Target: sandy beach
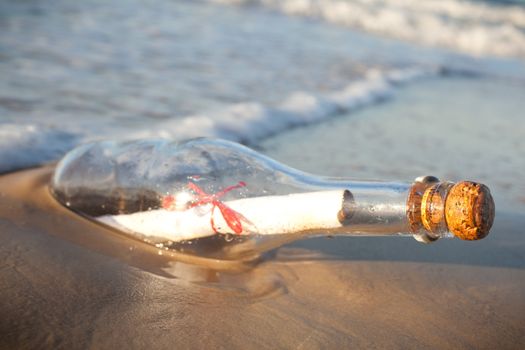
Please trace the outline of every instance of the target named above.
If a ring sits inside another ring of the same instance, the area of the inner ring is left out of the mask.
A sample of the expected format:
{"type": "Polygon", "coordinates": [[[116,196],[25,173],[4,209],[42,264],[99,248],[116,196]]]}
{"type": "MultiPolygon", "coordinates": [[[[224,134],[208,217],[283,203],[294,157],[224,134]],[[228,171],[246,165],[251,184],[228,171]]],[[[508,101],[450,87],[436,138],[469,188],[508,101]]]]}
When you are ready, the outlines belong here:
{"type": "Polygon", "coordinates": [[[244,265],[171,255],[154,247],[106,229],[63,208],[49,195],[47,186],[52,166],[3,175],[0,180],[1,295],[0,347],[5,348],[110,348],[118,347],[193,348],[213,347],[222,348],[293,348],[302,349],[350,347],[369,348],[515,349],[525,342],[525,261],[522,236],[525,223],[522,217],[498,213],[492,233],[488,238],[475,244],[446,239],[433,245],[422,245],[411,239],[397,238],[315,238],[288,244],[265,255],[258,261],[244,265]]]}

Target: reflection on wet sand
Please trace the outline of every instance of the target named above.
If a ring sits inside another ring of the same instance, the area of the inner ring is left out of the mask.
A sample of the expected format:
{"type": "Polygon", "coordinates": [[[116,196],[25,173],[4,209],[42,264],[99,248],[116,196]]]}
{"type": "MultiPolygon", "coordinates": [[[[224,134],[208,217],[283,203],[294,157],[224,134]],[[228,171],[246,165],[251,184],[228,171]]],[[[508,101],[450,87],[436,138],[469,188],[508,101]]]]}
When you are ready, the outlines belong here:
{"type": "Polygon", "coordinates": [[[521,216],[499,214],[490,237],[473,245],[454,240],[426,246],[409,239],[389,238],[360,238],[312,239],[286,245],[254,261],[242,262],[204,259],[163,250],[102,227],[63,208],[50,197],[46,186],[51,168],[42,168],[0,176],[0,314],[0,346],[6,348],[65,347],[124,347],[189,348],[220,347],[257,348],[261,347],[312,348],[369,347],[390,348],[513,348],[525,343],[525,265],[523,228],[525,221],[521,216]]]}

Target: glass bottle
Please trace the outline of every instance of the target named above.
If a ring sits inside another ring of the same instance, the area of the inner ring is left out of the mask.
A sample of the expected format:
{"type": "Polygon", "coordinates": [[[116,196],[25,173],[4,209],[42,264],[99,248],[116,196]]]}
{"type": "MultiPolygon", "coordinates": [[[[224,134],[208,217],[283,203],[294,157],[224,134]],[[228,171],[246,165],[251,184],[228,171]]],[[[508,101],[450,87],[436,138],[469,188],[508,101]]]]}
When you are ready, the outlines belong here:
{"type": "Polygon", "coordinates": [[[251,257],[287,242],[309,236],[358,235],[389,235],[412,236],[419,241],[427,243],[446,237],[457,237],[468,240],[480,239],[488,234],[494,218],[494,203],[487,187],[473,182],[463,181],[458,183],[442,182],[431,176],[421,177],[412,182],[384,182],[362,181],[314,176],[293,169],[239,144],[223,140],[200,138],[181,143],[164,140],[149,140],[125,142],[104,141],[81,146],[68,153],[57,166],[51,184],[51,193],[65,206],[98,222],[160,247],[213,258],[232,259],[251,257]]]}

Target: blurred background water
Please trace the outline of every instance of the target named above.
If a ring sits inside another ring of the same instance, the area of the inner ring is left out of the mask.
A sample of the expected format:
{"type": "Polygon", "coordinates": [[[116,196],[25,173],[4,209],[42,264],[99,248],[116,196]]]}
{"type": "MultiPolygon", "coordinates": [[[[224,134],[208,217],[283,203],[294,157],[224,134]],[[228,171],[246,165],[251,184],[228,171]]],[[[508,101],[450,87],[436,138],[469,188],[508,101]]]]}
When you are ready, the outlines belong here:
{"type": "Polygon", "coordinates": [[[520,1],[499,1],[331,0],[111,1],[5,1],[0,1],[0,171],[10,171],[55,160],[77,144],[96,139],[128,139],[150,137],[165,137],[179,140],[197,136],[221,137],[249,144],[282,161],[315,173],[355,177],[411,180],[415,175],[432,174],[452,180],[464,178],[486,182],[494,191],[499,208],[522,211],[525,206],[525,187],[520,181],[525,171],[525,156],[523,111],[525,107],[525,8],[520,1]]]}

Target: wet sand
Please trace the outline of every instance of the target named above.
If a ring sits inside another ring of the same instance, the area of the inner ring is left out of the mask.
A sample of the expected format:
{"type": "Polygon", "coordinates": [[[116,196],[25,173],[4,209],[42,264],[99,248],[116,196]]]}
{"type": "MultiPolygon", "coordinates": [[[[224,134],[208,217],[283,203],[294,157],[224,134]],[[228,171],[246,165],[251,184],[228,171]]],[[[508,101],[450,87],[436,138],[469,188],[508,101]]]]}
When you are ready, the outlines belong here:
{"type": "Polygon", "coordinates": [[[291,243],[269,253],[254,263],[223,262],[173,255],[105,228],[66,210],[56,203],[46,189],[52,167],[10,173],[0,177],[0,347],[5,348],[204,348],[368,348],[517,349],[525,346],[525,218],[521,215],[498,213],[490,237],[475,243],[444,239],[432,245],[423,245],[409,238],[316,238],[291,243]]]}

